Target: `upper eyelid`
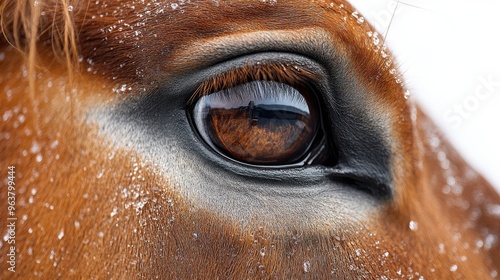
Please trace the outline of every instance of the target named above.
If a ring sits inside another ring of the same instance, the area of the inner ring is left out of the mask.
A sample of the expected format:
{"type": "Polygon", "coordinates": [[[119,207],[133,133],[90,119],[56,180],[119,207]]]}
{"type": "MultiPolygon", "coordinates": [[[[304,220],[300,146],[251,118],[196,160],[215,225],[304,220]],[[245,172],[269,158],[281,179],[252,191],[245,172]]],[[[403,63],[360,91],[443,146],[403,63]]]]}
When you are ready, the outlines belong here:
{"type": "Polygon", "coordinates": [[[230,70],[214,76],[206,80],[199,85],[190,98],[187,105],[193,105],[197,99],[203,96],[242,84],[260,80],[274,81],[288,84],[292,86],[307,83],[313,83],[319,80],[319,75],[294,64],[278,62],[274,62],[270,63],[266,63],[248,64],[242,67],[230,70]]]}

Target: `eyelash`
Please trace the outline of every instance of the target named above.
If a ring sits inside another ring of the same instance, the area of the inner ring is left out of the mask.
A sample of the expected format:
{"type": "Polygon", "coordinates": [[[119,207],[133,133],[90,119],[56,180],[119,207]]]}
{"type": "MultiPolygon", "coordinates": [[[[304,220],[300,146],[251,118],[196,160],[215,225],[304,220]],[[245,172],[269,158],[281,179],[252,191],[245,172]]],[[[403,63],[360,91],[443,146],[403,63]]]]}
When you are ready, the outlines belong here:
{"type": "Polygon", "coordinates": [[[228,71],[215,76],[201,83],[188,101],[188,106],[195,104],[197,100],[203,96],[250,82],[255,81],[273,81],[287,84],[293,87],[302,87],[305,85],[315,84],[319,79],[317,75],[296,65],[285,63],[268,63],[264,64],[256,63],[228,71]]]}

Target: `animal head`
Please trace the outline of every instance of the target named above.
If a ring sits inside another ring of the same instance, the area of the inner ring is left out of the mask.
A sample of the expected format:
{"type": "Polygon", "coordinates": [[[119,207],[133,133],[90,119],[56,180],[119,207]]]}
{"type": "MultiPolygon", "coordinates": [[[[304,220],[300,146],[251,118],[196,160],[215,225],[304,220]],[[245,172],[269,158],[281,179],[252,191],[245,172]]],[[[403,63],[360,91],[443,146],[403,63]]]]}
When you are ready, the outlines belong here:
{"type": "Polygon", "coordinates": [[[334,278],[485,279],[498,277],[500,253],[499,195],[444,139],[432,122],[409,97],[394,59],[384,44],[384,40],[347,1],[159,1],[86,1],[50,0],[42,1],[5,1],[1,3],[1,129],[2,223],[15,216],[14,227],[2,227],[7,232],[0,246],[3,276],[24,278],[51,277],[196,279],[217,278],[334,278]],[[10,200],[15,207],[6,212],[10,200]]]}

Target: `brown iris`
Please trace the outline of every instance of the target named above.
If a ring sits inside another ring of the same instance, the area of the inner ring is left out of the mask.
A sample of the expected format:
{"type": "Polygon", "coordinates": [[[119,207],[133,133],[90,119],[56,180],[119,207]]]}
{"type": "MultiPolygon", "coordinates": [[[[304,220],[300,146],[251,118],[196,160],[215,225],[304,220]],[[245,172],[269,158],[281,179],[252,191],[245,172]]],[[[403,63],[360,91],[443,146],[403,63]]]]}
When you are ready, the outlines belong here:
{"type": "Polygon", "coordinates": [[[253,81],[244,84],[226,89],[201,97],[197,102],[193,111],[194,122],[203,139],[215,150],[235,160],[249,164],[264,165],[283,165],[296,163],[304,158],[310,148],[318,129],[318,110],[315,97],[307,86],[299,90],[287,84],[273,81],[253,81]]]}

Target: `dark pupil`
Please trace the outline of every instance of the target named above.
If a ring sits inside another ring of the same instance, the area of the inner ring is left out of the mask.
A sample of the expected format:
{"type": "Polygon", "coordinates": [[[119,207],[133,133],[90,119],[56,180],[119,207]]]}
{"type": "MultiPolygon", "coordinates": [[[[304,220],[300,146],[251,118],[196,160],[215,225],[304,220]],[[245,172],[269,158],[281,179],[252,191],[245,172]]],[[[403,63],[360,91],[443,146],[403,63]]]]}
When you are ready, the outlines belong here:
{"type": "Polygon", "coordinates": [[[196,104],[193,113],[196,126],[205,141],[217,151],[235,160],[251,164],[276,165],[290,164],[299,161],[309,149],[317,131],[318,123],[317,110],[309,100],[296,89],[288,85],[271,81],[256,81],[217,92],[200,98],[196,104]]]}

